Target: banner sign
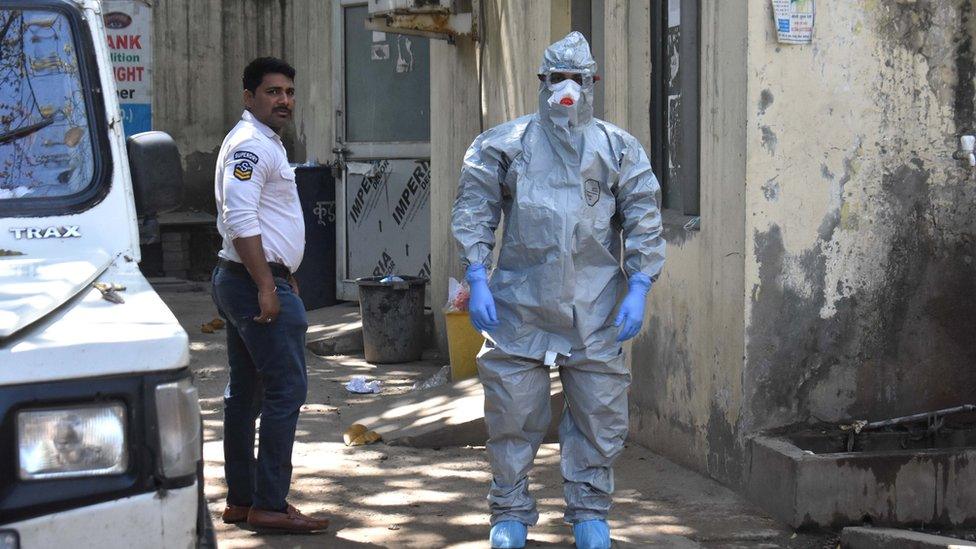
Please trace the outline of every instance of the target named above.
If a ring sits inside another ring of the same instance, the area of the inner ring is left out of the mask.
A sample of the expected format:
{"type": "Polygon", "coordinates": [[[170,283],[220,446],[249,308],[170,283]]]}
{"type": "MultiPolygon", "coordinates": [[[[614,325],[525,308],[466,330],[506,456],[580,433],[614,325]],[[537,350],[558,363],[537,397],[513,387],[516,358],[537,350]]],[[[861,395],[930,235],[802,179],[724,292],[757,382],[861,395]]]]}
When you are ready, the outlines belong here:
{"type": "Polygon", "coordinates": [[[126,136],[152,129],[152,69],[153,65],[152,44],[152,11],[150,3],[143,0],[106,0],[102,3],[108,44],[126,136]]]}

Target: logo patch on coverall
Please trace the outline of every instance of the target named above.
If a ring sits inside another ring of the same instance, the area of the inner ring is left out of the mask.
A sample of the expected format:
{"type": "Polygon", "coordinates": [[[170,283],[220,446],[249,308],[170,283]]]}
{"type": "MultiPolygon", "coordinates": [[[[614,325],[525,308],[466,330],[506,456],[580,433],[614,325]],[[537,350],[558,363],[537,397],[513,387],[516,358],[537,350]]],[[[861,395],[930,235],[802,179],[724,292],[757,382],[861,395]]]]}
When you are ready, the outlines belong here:
{"type": "Polygon", "coordinates": [[[234,176],[238,179],[242,181],[250,180],[253,173],[253,166],[247,161],[242,161],[235,165],[234,172],[234,176]]]}
{"type": "Polygon", "coordinates": [[[584,192],[588,206],[593,207],[599,200],[601,196],[601,190],[599,182],[593,179],[589,179],[585,181],[584,192]]]}

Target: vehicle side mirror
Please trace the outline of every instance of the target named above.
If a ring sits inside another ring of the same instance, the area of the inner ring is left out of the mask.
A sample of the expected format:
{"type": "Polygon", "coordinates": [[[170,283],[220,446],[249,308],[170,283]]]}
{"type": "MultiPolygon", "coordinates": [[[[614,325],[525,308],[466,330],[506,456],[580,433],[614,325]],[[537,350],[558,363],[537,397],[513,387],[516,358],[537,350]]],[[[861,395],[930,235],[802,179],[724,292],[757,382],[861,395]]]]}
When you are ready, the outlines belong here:
{"type": "Polygon", "coordinates": [[[161,237],[157,214],[177,209],[181,204],[183,191],[182,166],[178,147],[170,135],[159,131],[150,131],[129,136],[126,145],[139,229],[140,245],[156,244],[161,237]]]}
{"type": "Polygon", "coordinates": [[[157,214],[175,210],[181,205],[183,192],[182,165],[178,148],[173,138],[164,132],[150,131],[131,135],[127,140],[127,151],[137,213],[140,218],[154,218],[157,214]]]}

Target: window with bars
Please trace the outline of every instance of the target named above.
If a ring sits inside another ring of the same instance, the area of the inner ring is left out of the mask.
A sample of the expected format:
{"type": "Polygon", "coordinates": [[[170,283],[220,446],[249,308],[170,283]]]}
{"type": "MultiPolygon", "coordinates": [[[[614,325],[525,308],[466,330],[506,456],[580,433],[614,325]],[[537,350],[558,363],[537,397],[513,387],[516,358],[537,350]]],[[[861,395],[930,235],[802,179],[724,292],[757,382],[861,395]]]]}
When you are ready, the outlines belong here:
{"type": "Polygon", "coordinates": [[[651,162],[662,187],[664,208],[688,216],[698,216],[700,212],[699,158],[700,148],[699,84],[700,54],[699,0],[651,0],[651,95],[650,112],[651,134],[651,162]]]}

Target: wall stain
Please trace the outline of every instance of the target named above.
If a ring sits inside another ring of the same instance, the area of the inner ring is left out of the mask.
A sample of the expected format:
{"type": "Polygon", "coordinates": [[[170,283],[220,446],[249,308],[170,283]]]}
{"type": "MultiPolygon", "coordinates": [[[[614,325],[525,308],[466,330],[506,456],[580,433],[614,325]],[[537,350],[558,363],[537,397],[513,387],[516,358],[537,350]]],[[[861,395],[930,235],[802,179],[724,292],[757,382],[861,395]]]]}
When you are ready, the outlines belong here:
{"type": "Polygon", "coordinates": [[[775,150],[777,143],[777,137],[774,131],[768,126],[761,126],[761,134],[762,132],[761,140],[762,146],[771,154],[775,154],[775,150]]]}
{"type": "Polygon", "coordinates": [[[780,193],[780,186],[775,177],[763,184],[762,189],[764,196],[767,201],[773,202],[778,201],[780,193]]]}
{"type": "Polygon", "coordinates": [[[833,238],[834,233],[843,220],[844,208],[847,204],[843,200],[846,185],[850,182],[851,178],[857,171],[857,167],[854,159],[858,157],[863,153],[860,144],[852,155],[844,159],[844,171],[838,183],[837,193],[841,201],[839,207],[828,213],[824,217],[818,230],[818,235],[821,241],[828,242],[833,238]]]}
{"type": "Polygon", "coordinates": [[[764,115],[769,106],[773,104],[774,100],[774,96],[769,89],[763,89],[760,95],[760,99],[758,105],[758,115],[764,115]]]}
{"type": "Polygon", "coordinates": [[[955,53],[955,60],[957,75],[955,91],[954,112],[954,118],[957,134],[971,134],[974,130],[974,111],[976,100],[976,85],[973,80],[976,76],[976,61],[974,57],[972,29],[972,17],[973,5],[971,0],[965,0],[960,10],[960,23],[957,38],[958,46],[955,53]]]}
{"type": "Polygon", "coordinates": [[[926,43],[927,34],[933,25],[934,13],[934,8],[932,0],[918,0],[913,2],[886,2],[884,9],[880,10],[880,36],[913,53],[922,53],[926,43]]]}
{"type": "Polygon", "coordinates": [[[824,162],[821,165],[821,174],[824,179],[832,180],[835,176],[835,174],[831,172],[828,166],[824,162]]]}
{"type": "Polygon", "coordinates": [[[630,404],[634,411],[631,415],[641,423],[641,428],[671,441],[660,446],[661,440],[655,439],[655,449],[670,458],[688,465],[701,467],[705,464],[690,464],[690,448],[694,448],[696,439],[702,438],[701,427],[696,424],[693,415],[689,412],[690,400],[700,388],[696,388],[692,380],[693,368],[692,359],[688,356],[690,345],[687,336],[689,329],[688,320],[678,327],[658,315],[652,315],[648,320],[646,332],[653,344],[643,346],[650,351],[641,358],[644,364],[655,365],[647,368],[634,368],[630,404]]]}
{"type": "Polygon", "coordinates": [[[738,434],[738,428],[730,424],[720,406],[714,400],[710,405],[710,413],[707,427],[706,440],[708,444],[707,463],[709,473],[726,482],[735,485],[739,484],[743,478],[745,468],[741,458],[745,454],[742,440],[738,434]]]}
{"type": "Polygon", "coordinates": [[[886,218],[873,230],[892,231],[883,278],[872,288],[837,300],[835,316],[824,319],[818,314],[825,301],[826,267],[825,245],[833,239],[840,217],[831,212],[822,222],[818,244],[798,254],[789,254],[784,247],[782,231],[776,224],[754,236],[754,251],[759,263],[759,283],[751,290],[752,322],[747,328],[747,396],[750,430],[813,422],[812,411],[840,405],[843,417],[876,419],[956,405],[971,400],[971,387],[976,386],[976,374],[970,366],[976,359],[976,262],[972,260],[972,238],[961,238],[955,230],[938,235],[928,184],[929,173],[921,159],[914,159],[882,175],[882,196],[886,218]],[[854,400],[822,401],[852,388],[830,385],[844,376],[830,376],[832,368],[855,369],[854,400]],[[797,261],[814,291],[801,294],[784,279],[787,261],[797,261]]]}

